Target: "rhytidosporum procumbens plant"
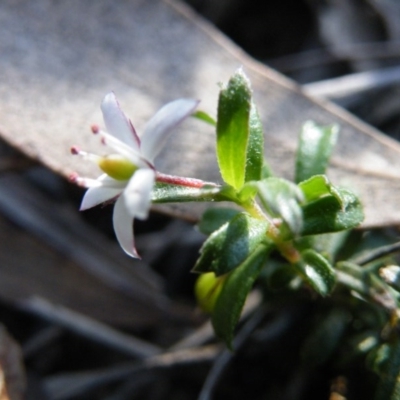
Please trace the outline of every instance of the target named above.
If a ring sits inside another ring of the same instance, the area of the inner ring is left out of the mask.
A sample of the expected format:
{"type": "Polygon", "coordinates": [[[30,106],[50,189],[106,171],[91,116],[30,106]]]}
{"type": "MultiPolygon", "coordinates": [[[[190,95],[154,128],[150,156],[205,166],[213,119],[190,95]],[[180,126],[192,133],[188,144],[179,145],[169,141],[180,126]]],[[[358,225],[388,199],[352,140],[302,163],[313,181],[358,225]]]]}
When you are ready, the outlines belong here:
{"type": "Polygon", "coordinates": [[[245,300],[257,280],[266,298],[277,289],[289,297],[296,293],[307,291],[327,302],[327,306],[318,318],[314,331],[304,345],[305,358],[316,364],[330,355],[344,337],[352,343],[354,352],[345,357],[355,357],[368,354],[369,364],[382,377],[377,399],[400,399],[400,383],[396,380],[400,375],[400,343],[397,337],[398,304],[400,297],[400,269],[388,255],[394,248],[390,246],[361,255],[357,254],[357,246],[345,249],[350,230],[363,222],[363,211],[360,201],[349,189],[334,186],[324,174],[338,135],[338,126],[322,126],[306,121],[301,130],[295,162],[295,182],[274,176],[264,158],[264,137],[261,122],[253,100],[249,81],[240,69],[220,92],[216,121],[205,113],[195,111],[198,101],[183,99],[167,104],[149,121],[142,136],[138,135],[129,120],[122,112],[113,94],[108,94],[101,105],[108,134],[97,127],[92,128],[115,153],[104,156],[88,154],[74,147],[73,152],[97,162],[104,173],[96,180],[73,177],[75,181],[88,188],[82,203],[82,210],[115,199],[114,224],[116,235],[123,249],[132,256],[138,257],[134,244],[132,223],[134,218],[146,218],[151,203],[184,202],[232,202],[235,208],[210,208],[199,223],[199,229],[208,236],[193,271],[200,274],[195,289],[199,305],[210,314],[216,335],[231,348],[234,334],[245,300]],[[212,183],[190,178],[167,175],[156,170],[153,161],[173,128],[191,114],[215,127],[217,157],[223,184],[212,183]],[[358,322],[357,329],[352,322],[356,317],[358,322]]]}

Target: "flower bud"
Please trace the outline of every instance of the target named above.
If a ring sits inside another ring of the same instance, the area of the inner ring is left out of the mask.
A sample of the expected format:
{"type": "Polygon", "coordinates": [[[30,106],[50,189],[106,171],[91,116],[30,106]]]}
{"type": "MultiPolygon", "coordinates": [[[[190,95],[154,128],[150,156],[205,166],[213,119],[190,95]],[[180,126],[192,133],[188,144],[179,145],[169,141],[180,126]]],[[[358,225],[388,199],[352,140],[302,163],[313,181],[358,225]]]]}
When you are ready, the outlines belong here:
{"type": "Polygon", "coordinates": [[[195,286],[195,293],[198,304],[203,311],[209,313],[213,311],[214,307],[222,289],[225,280],[227,275],[217,277],[214,272],[208,272],[200,275],[197,280],[195,286]]]}

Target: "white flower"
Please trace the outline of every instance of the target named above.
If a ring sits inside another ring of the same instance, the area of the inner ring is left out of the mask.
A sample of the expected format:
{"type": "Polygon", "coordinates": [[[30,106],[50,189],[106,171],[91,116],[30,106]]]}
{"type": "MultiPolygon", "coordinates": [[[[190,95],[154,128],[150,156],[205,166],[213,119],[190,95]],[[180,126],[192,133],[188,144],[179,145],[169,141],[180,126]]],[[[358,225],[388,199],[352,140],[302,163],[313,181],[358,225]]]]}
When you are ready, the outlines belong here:
{"type": "Polygon", "coordinates": [[[154,160],[163,147],[173,128],[191,114],[199,102],[192,99],[181,99],[168,103],[163,107],[149,120],[141,136],[137,134],[132,124],[120,108],[114,93],[109,93],[104,97],[101,107],[105,124],[108,132],[102,131],[96,126],[92,127],[93,132],[100,135],[103,143],[112,149],[116,153],[103,157],[84,152],[75,147],[71,149],[72,153],[81,155],[97,163],[104,173],[96,179],[81,178],[75,175],[71,177],[76,183],[89,188],[83,198],[80,209],[85,210],[107,201],[117,199],[114,206],[113,217],[113,224],[116,236],[123,250],[130,256],[139,258],[135,245],[133,231],[133,218],[143,219],[147,218],[151,204],[151,194],[156,176],[154,160]]]}

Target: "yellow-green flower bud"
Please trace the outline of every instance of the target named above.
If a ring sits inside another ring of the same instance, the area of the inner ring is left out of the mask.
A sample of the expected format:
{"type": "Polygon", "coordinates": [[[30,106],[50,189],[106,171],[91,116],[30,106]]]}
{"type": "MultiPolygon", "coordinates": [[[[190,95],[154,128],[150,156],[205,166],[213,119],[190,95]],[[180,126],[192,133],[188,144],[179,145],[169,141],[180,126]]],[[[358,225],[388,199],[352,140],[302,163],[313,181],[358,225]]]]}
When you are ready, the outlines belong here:
{"type": "Polygon", "coordinates": [[[225,280],[227,275],[217,277],[214,272],[208,272],[200,275],[197,280],[195,286],[195,293],[198,304],[203,311],[209,313],[213,311],[214,307],[222,289],[225,280]]]}
{"type": "Polygon", "coordinates": [[[105,157],[101,157],[98,163],[99,166],[102,170],[104,172],[112,178],[119,180],[126,180],[130,179],[134,172],[137,170],[137,166],[123,156],[116,154],[112,154],[114,155],[109,155],[105,157]]]}

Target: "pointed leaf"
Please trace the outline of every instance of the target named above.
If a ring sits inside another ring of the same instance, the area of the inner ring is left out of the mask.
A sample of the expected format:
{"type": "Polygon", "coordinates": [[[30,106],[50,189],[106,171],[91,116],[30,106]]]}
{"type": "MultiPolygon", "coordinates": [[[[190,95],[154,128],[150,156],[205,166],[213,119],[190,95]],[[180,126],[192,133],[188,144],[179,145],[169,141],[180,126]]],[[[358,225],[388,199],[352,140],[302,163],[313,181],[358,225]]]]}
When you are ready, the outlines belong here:
{"type": "Polygon", "coordinates": [[[296,163],[295,178],[296,182],[300,182],[309,178],[314,175],[320,174],[324,174],[330,157],[337,140],[338,132],[338,125],[324,126],[319,126],[313,122],[309,121],[303,125],[300,136],[299,145],[296,156],[296,163]]]}
{"type": "Polygon", "coordinates": [[[298,186],[303,192],[305,198],[307,202],[315,200],[323,196],[332,194],[331,185],[328,179],[325,175],[315,175],[308,179],[299,183],[298,186]]]}
{"type": "Polygon", "coordinates": [[[247,148],[246,161],[245,182],[253,181],[257,181],[262,178],[262,174],[264,163],[264,139],[262,123],[261,121],[254,103],[251,105],[249,127],[250,128],[247,148]]]}
{"type": "Polygon", "coordinates": [[[251,101],[251,93],[249,81],[240,69],[229,81],[228,86],[220,92],[218,107],[217,132],[217,153],[219,166],[222,177],[225,182],[237,189],[241,188],[245,180],[246,156],[249,134],[249,128],[251,101]]]}
{"type": "Polygon", "coordinates": [[[212,117],[207,113],[203,111],[199,110],[192,114],[192,117],[196,118],[213,126],[216,126],[216,122],[214,118],[212,117]]]}
{"type": "Polygon", "coordinates": [[[345,189],[335,189],[341,200],[336,196],[331,195],[322,197],[312,202],[306,204],[302,206],[303,216],[303,226],[302,235],[312,235],[324,233],[336,232],[353,228],[359,225],[363,220],[364,216],[362,206],[358,198],[352,193],[345,189]]]}
{"type": "Polygon", "coordinates": [[[201,249],[201,254],[193,270],[195,272],[215,272],[217,276],[229,272],[240,265],[258,246],[261,242],[267,242],[266,233],[269,225],[267,221],[259,220],[251,217],[245,213],[240,213],[212,234],[210,236],[203,245],[201,249]]]}
{"type": "Polygon", "coordinates": [[[325,258],[313,250],[309,249],[302,253],[302,260],[296,264],[297,269],[303,277],[320,295],[325,296],[329,294],[332,291],[336,281],[334,269],[325,258]]]}
{"type": "Polygon", "coordinates": [[[260,244],[242,263],[242,264],[228,275],[214,307],[212,315],[212,322],[216,335],[225,342],[228,347],[232,349],[232,340],[235,327],[240,317],[241,312],[247,296],[266,261],[273,245],[268,245],[260,244]]]}

